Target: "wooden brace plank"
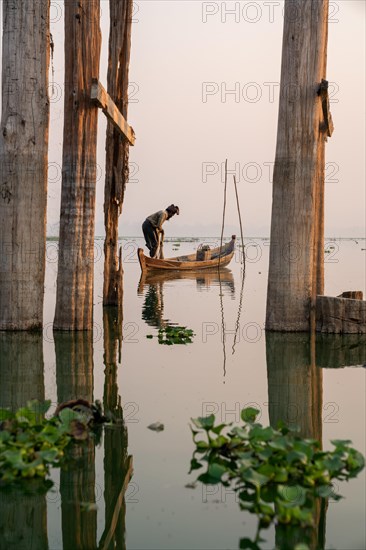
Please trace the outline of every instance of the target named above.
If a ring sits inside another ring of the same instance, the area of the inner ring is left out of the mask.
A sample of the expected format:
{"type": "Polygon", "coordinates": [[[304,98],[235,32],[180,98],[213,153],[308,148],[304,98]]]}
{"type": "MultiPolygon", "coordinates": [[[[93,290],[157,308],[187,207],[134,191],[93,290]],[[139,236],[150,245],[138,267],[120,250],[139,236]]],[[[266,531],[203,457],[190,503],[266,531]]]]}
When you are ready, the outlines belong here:
{"type": "Polygon", "coordinates": [[[133,129],[127,122],[112,99],[99,81],[98,79],[92,79],[91,96],[92,101],[95,102],[97,106],[101,108],[106,116],[113,124],[127,139],[132,147],[135,143],[135,134],[133,129]]]}
{"type": "Polygon", "coordinates": [[[111,544],[116,528],[124,497],[133,473],[133,460],[132,455],[128,457],[127,471],[125,477],[124,482],[118,495],[115,504],[113,515],[109,526],[106,526],[101,538],[99,545],[99,550],[107,550],[110,548],[111,544]]]}

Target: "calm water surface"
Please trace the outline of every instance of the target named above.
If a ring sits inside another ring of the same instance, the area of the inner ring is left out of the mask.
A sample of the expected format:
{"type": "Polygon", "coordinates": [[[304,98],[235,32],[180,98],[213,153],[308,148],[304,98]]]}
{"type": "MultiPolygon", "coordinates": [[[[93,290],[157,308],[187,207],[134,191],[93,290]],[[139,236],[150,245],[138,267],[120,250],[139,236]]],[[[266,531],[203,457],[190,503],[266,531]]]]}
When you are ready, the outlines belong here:
{"type": "MultiPolygon", "coordinates": [[[[216,274],[191,274],[187,277],[149,277],[141,280],[136,251],[142,240],[126,239],[122,241],[124,261],[123,343],[119,349],[114,312],[102,313],[103,240],[95,241],[95,324],[93,334],[53,335],[52,326],[56,290],[57,242],[48,242],[45,324],[43,335],[1,334],[0,370],[0,405],[16,408],[31,398],[51,399],[54,404],[75,397],[99,399],[125,421],[122,426],[104,429],[98,444],[74,452],[79,468],[53,472],[54,488],[44,497],[13,495],[12,499],[0,499],[0,548],[69,550],[107,548],[138,550],[178,549],[185,550],[238,549],[240,537],[254,537],[257,525],[256,518],[240,511],[233,494],[217,486],[189,489],[184,486],[194,480],[188,473],[193,446],[188,425],[191,417],[214,412],[221,421],[239,421],[240,409],[249,404],[261,410],[260,422],[267,424],[281,418],[290,423],[299,425],[304,435],[322,438],[324,448],[331,448],[330,439],[351,439],[356,448],[365,454],[365,377],[366,347],[364,339],[331,337],[311,341],[308,335],[264,335],[264,324],[269,245],[269,240],[253,239],[246,241],[248,255],[244,288],[238,254],[219,280],[216,274]],[[147,335],[156,336],[159,329],[175,323],[194,330],[193,343],[186,345],[159,345],[157,338],[147,339],[147,335]],[[130,454],[133,458],[134,474],[124,500],[119,498],[130,454]],[[160,434],[146,428],[156,420],[166,425],[160,434]]],[[[360,550],[365,549],[365,473],[355,480],[334,486],[346,499],[329,503],[326,516],[325,549],[360,550]]],[[[326,293],[336,295],[346,290],[365,290],[365,240],[328,240],[326,259],[326,293]]],[[[191,252],[199,242],[166,243],[165,256],[191,252]]],[[[261,547],[271,549],[275,546],[275,530],[264,531],[267,542],[261,547]]]]}

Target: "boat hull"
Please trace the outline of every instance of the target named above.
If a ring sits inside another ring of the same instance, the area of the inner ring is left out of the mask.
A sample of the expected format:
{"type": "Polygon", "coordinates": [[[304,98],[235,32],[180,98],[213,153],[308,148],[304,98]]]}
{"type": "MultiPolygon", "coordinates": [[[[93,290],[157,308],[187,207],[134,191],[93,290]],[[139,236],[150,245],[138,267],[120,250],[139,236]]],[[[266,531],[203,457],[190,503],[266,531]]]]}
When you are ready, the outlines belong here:
{"type": "Polygon", "coordinates": [[[222,247],[222,253],[220,254],[220,248],[212,249],[212,254],[213,258],[209,260],[197,261],[195,253],[187,256],[179,256],[175,258],[160,259],[147,257],[141,248],[138,249],[138,257],[141,269],[144,272],[149,270],[154,271],[170,271],[174,270],[183,271],[193,271],[211,269],[227,266],[231,261],[234,255],[235,241],[234,235],[231,241],[222,247]]]}

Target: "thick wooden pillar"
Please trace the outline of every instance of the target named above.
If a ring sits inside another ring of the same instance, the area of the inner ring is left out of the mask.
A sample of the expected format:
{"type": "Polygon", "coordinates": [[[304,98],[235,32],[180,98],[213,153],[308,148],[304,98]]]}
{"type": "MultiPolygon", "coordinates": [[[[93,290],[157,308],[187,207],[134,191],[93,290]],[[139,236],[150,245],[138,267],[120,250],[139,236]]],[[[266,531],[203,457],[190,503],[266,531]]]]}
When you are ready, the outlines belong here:
{"type": "Polygon", "coordinates": [[[24,2],[13,0],[3,0],[2,70],[2,110],[0,140],[0,330],[32,330],[42,328],[45,263],[45,254],[49,113],[48,78],[50,43],[49,22],[49,0],[28,0],[24,2]]]}
{"type": "MultiPolygon", "coordinates": [[[[122,209],[126,184],[129,176],[129,143],[125,136],[108,120],[106,142],[106,171],[104,205],[105,229],[106,233],[104,249],[105,255],[104,271],[103,304],[117,306],[121,304],[123,288],[123,271],[121,255],[118,245],[118,222],[122,209]]],[[[123,116],[127,121],[129,69],[131,42],[131,31],[133,4],[133,0],[110,0],[110,26],[108,72],[107,79],[108,93],[123,116]]]]}
{"type": "Polygon", "coordinates": [[[65,4],[65,103],[63,149],[63,166],[60,223],[59,253],[56,308],[54,328],[62,330],[91,330],[93,325],[94,238],[95,218],[96,154],[98,111],[90,98],[92,78],[98,78],[101,46],[100,19],[100,7],[99,0],[68,0],[65,4]]]}
{"type": "Polygon", "coordinates": [[[316,294],[322,294],[324,289],[324,161],[326,137],[331,135],[332,125],[327,103],[326,81],[320,89],[326,72],[328,21],[328,0],[286,0],[285,7],[279,113],[276,155],[273,182],[273,196],[266,324],[267,330],[284,331],[306,331],[310,329],[311,313],[315,307],[316,294]]]}

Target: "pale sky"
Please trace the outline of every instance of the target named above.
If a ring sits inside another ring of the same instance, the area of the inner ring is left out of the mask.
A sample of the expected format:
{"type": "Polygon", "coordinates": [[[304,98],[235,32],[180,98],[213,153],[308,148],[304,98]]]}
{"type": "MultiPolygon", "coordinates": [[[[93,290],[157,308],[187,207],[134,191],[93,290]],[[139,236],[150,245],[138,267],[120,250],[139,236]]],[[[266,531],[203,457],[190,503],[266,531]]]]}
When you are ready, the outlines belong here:
{"type": "MultiPolygon", "coordinates": [[[[197,0],[171,1],[138,0],[135,5],[130,73],[130,97],[129,120],[136,133],[137,141],[130,154],[132,167],[120,224],[120,235],[139,235],[146,216],[173,203],[180,206],[181,215],[172,219],[166,227],[166,235],[218,235],[220,231],[223,199],[222,164],[228,157],[229,169],[237,173],[245,236],[269,236],[272,185],[271,180],[276,142],[283,21],[283,1],[202,2],[197,0]]],[[[330,11],[327,78],[331,83],[331,109],[336,130],[326,147],[326,236],[365,235],[365,3],[361,0],[330,0],[330,11]]],[[[58,234],[63,116],[63,1],[51,1],[52,32],[55,44],[54,72],[50,132],[50,164],[48,200],[48,234],[58,234]]],[[[96,211],[96,234],[103,234],[103,208],[105,116],[99,113],[98,162],[100,167],[96,211]]],[[[100,81],[106,86],[106,71],[109,25],[108,0],[101,0],[102,57],[100,81]]],[[[239,230],[234,191],[230,175],[229,184],[226,235],[239,230]]]]}

